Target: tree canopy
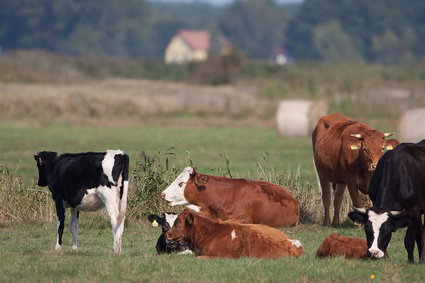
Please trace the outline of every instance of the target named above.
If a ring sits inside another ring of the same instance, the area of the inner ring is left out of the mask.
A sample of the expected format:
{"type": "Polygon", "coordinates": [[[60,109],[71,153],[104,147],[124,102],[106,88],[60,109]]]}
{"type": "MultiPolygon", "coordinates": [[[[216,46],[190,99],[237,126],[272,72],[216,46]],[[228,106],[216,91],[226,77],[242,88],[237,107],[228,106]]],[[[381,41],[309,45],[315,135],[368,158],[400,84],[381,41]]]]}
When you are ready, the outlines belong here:
{"type": "Polygon", "coordinates": [[[425,55],[425,6],[422,0],[401,1],[397,0],[305,0],[302,4],[289,6],[277,4],[275,0],[236,0],[230,5],[218,7],[203,3],[154,3],[147,0],[27,0],[23,1],[9,0],[1,0],[0,5],[0,51],[9,52],[14,50],[36,48],[74,55],[112,56],[162,59],[167,43],[176,32],[180,28],[208,29],[214,34],[222,34],[241,50],[247,58],[266,59],[270,57],[272,50],[277,48],[284,49],[296,60],[319,60],[336,61],[347,60],[388,63],[410,62],[423,59],[425,55]]]}

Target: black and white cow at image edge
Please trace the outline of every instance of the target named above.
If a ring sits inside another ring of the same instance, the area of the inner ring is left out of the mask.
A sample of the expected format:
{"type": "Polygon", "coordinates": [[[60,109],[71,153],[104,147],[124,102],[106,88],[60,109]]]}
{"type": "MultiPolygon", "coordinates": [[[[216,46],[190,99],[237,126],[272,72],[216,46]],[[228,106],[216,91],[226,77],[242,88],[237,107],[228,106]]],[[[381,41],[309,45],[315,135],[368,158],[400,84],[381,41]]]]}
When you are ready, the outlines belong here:
{"type": "Polygon", "coordinates": [[[162,226],[162,233],[159,237],[157,241],[156,248],[158,254],[178,252],[180,254],[193,254],[188,244],[181,243],[173,241],[166,240],[166,233],[173,225],[178,216],[178,214],[170,212],[163,212],[161,217],[155,214],[150,214],[147,219],[151,222],[153,227],[162,226]]]}
{"type": "Polygon", "coordinates": [[[34,157],[37,162],[39,174],[38,185],[42,187],[48,186],[56,206],[57,220],[57,237],[55,249],[61,250],[66,208],[70,208],[71,212],[70,227],[72,235],[72,249],[77,249],[78,233],[78,225],[79,211],[95,211],[105,207],[110,217],[114,241],[113,249],[115,253],[121,253],[121,240],[124,227],[125,215],[127,203],[128,187],[129,157],[120,150],[107,150],[106,152],[68,153],[59,156],[56,152],[45,151],[39,152],[34,157]]]}
{"type": "Polygon", "coordinates": [[[354,208],[355,211],[348,213],[351,220],[365,224],[364,227],[368,245],[368,256],[372,258],[382,258],[386,250],[391,239],[392,232],[400,228],[407,227],[404,243],[408,256],[409,262],[414,262],[414,255],[415,240],[418,246],[419,260],[421,263],[425,263],[425,227],[422,221],[422,216],[425,212],[425,139],[416,144],[408,143],[401,144],[391,151],[387,151],[380,160],[369,184],[368,193],[373,203],[373,208],[369,209],[361,208],[354,208]]]}

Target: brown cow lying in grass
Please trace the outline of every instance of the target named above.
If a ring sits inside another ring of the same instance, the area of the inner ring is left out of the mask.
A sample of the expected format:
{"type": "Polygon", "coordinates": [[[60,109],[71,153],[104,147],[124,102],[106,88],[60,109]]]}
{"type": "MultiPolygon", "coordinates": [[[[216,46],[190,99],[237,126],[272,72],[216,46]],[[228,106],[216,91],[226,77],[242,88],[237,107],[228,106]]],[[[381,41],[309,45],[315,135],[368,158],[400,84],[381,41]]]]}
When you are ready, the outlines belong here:
{"type": "Polygon", "coordinates": [[[224,220],[237,219],[241,222],[248,224],[262,224],[274,227],[286,227],[298,225],[299,219],[299,205],[297,200],[292,196],[290,192],[279,186],[269,182],[230,178],[201,174],[197,172],[191,167],[186,167],[180,175],[161,194],[162,198],[167,201],[169,206],[182,205],[190,204],[191,207],[198,206],[203,215],[224,220]]]}
{"type": "Polygon", "coordinates": [[[175,222],[173,227],[166,233],[167,240],[178,241],[185,241],[191,244],[196,255],[201,258],[213,258],[217,257],[228,258],[252,257],[265,258],[290,257],[300,257],[303,251],[300,241],[290,238],[282,232],[274,228],[265,225],[255,224],[244,224],[232,220],[224,221],[206,218],[202,217],[197,213],[186,208],[178,217],[175,222]]]}
{"type": "MultiPolygon", "coordinates": [[[[363,239],[348,237],[333,233],[326,237],[325,239],[319,247],[316,253],[316,258],[332,257],[339,256],[343,256],[346,258],[356,258],[367,259],[367,240],[363,239]]],[[[384,253],[388,256],[387,252],[384,253]]]]}

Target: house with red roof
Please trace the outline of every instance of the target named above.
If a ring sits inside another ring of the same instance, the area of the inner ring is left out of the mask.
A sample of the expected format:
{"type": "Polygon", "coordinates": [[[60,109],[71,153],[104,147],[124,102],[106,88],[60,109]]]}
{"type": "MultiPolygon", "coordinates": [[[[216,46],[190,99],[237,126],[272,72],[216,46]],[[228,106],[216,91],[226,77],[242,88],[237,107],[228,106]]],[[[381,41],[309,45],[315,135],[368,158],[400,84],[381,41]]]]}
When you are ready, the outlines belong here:
{"type": "MultiPolygon", "coordinates": [[[[209,51],[210,53],[213,44],[212,43],[210,32],[206,30],[193,30],[181,29],[176,33],[170,41],[166,48],[165,53],[165,63],[181,63],[193,61],[205,61],[208,57],[209,51]]],[[[217,39],[218,44],[222,47],[230,47],[230,43],[222,37],[217,39]]]]}

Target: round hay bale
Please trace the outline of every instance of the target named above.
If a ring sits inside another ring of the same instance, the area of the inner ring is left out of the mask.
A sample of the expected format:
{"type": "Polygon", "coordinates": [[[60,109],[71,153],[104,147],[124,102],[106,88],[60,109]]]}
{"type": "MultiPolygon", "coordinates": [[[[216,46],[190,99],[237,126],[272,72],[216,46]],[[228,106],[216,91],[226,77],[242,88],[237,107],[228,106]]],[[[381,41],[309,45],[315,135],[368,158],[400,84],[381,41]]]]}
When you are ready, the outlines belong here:
{"type": "Polygon", "coordinates": [[[316,125],[318,120],[327,113],[327,106],[325,102],[321,101],[297,100],[280,100],[276,114],[276,126],[277,134],[282,137],[310,137],[313,130],[316,125]]]}
{"type": "Polygon", "coordinates": [[[419,108],[415,109],[411,109],[404,112],[399,121],[398,128],[398,135],[400,142],[413,142],[415,143],[425,139],[425,126],[422,124],[425,120],[425,108],[419,108]]]}

